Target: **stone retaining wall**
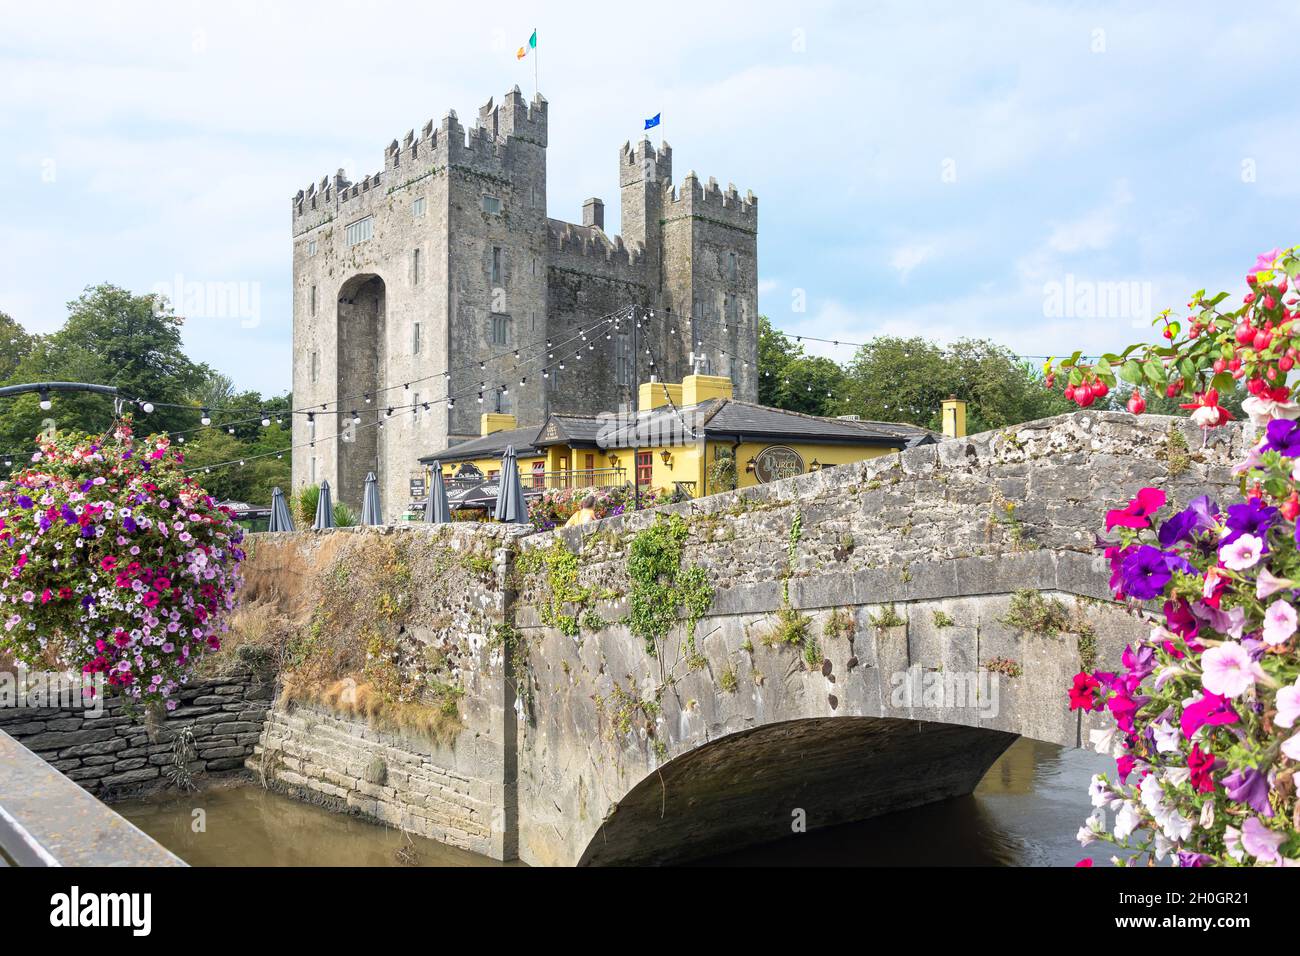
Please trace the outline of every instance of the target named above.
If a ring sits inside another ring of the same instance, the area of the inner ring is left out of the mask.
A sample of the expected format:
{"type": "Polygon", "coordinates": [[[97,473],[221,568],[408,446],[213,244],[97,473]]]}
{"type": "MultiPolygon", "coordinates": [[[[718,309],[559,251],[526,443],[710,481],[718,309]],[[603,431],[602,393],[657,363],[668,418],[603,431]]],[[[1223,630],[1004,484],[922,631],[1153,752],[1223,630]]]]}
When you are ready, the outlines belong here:
{"type": "Polygon", "coordinates": [[[120,699],[107,699],[99,716],[89,715],[85,709],[66,707],[0,709],[0,729],[91,793],[107,801],[167,782],[163,770],[173,764],[177,730],[191,728],[197,753],[187,766],[192,777],[241,769],[257,743],[275,690],[270,682],[251,672],[243,672],[192,685],[180,693],[181,704],[169,714],[155,741],[143,724],[143,713],[128,716],[120,699]]]}
{"type": "Polygon", "coordinates": [[[298,705],[287,711],[276,708],[268,717],[261,746],[247,762],[248,768],[261,772],[266,785],[300,799],[352,813],[476,853],[502,858],[501,784],[478,773],[455,770],[460,762],[479,767],[500,765],[500,754],[481,737],[460,744],[479,751],[458,762],[455,746],[442,747],[424,739],[380,731],[363,722],[314,706],[298,705]]]}

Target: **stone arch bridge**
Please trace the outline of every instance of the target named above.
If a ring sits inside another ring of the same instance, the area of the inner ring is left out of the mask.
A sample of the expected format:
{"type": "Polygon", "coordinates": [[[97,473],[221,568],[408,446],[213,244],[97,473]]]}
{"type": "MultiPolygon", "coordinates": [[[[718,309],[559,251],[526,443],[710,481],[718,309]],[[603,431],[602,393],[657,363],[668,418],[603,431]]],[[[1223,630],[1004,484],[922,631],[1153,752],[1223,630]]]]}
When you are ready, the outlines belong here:
{"type": "MultiPolygon", "coordinates": [[[[329,786],[337,791],[370,751],[448,773],[464,794],[459,803],[390,785],[378,793],[332,795],[373,816],[494,855],[544,865],[662,862],[787,836],[796,812],[814,829],[970,792],[991,764],[1019,734],[1071,747],[1086,741],[1086,719],[1068,710],[1065,690],[1083,663],[1111,664],[1144,626],[1133,612],[1109,602],[1108,569],[1093,547],[1107,508],[1121,506],[1142,486],[1155,484],[1181,503],[1204,491],[1230,495],[1231,467],[1243,440],[1239,429],[1219,429],[1207,442],[1186,420],[1080,412],[662,509],[539,535],[413,527],[387,534],[426,536],[492,535],[494,585],[478,597],[414,582],[424,601],[474,605],[478,609],[442,626],[479,634],[465,672],[464,725],[450,744],[430,744],[364,729],[347,741],[341,722],[322,714],[274,714],[264,735],[262,759],[272,754],[271,784],[320,793],[327,751],[338,751],[329,786]],[[638,533],[677,516],[683,566],[701,567],[714,593],[687,649],[687,622],[680,621],[656,642],[655,655],[629,628],[629,551],[638,533]]],[[[305,561],[326,534],[266,536],[253,560],[265,569],[305,561]]]]}

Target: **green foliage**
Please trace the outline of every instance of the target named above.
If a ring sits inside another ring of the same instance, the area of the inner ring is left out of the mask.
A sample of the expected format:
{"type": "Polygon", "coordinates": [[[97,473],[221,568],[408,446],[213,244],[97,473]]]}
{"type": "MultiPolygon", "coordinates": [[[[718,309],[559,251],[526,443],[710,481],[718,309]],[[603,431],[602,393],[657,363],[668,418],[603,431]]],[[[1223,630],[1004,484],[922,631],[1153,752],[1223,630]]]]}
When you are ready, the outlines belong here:
{"type": "Polygon", "coordinates": [[[845,383],[845,371],[831,359],[806,355],[803,346],[783,333],[773,329],[767,316],[759,316],[758,328],[759,402],[765,405],[815,415],[836,415],[837,404],[845,383]]]}
{"type": "Polygon", "coordinates": [[[881,608],[879,612],[869,616],[870,621],[873,626],[880,630],[906,625],[906,620],[897,611],[894,605],[890,604],[881,608]]]}
{"type": "Polygon", "coordinates": [[[314,523],[321,490],[319,485],[308,485],[299,489],[296,497],[297,517],[300,527],[309,528],[314,523]]]}
{"type": "MultiPolygon", "coordinates": [[[[108,283],[88,288],[68,306],[68,316],[60,330],[45,336],[30,335],[12,318],[0,312],[0,384],[64,381],[116,386],[125,399],[150,399],[156,406],[153,413],[138,420],[142,430],[167,434],[187,433],[178,450],[185,452],[187,468],[284,451],[290,444],[290,428],[276,425],[263,429],[256,411],[214,413],[214,427],[200,430],[200,408],[225,406],[267,410],[270,414],[290,408],[290,398],[263,399],[257,392],[236,392],[230,379],[190,360],[183,351],[181,333],[183,321],[160,295],[136,295],[108,283]]],[[[113,400],[106,395],[56,392],[51,410],[40,410],[38,395],[26,395],[0,404],[0,451],[17,452],[33,447],[34,436],[49,429],[51,421],[58,430],[103,434],[114,418],[113,400]]],[[[215,497],[269,504],[271,487],[289,485],[289,461],[271,456],[241,466],[233,465],[204,474],[204,484],[215,497]]]]}
{"type": "Polygon", "coordinates": [[[685,612],[687,637],[686,650],[693,667],[696,661],[695,626],[713,602],[714,590],[704,569],[696,565],[683,565],[684,545],[690,530],[680,515],[658,515],[651,526],[633,536],[628,549],[628,573],[631,584],[629,599],[629,625],[632,632],[644,640],[647,653],[657,657],[657,643],[677,621],[680,613],[685,612]]]}
{"type": "Polygon", "coordinates": [[[358,524],[358,518],[356,514],[349,506],[342,502],[336,502],[332,508],[335,525],[338,527],[350,527],[358,524]]]}
{"type": "Polygon", "coordinates": [[[954,625],[954,619],[942,610],[935,610],[933,613],[933,622],[935,627],[940,629],[950,627],[954,625]]]}
{"type": "Polygon", "coordinates": [[[827,639],[838,639],[842,638],[851,640],[855,630],[853,613],[845,608],[834,608],[823,627],[823,636],[827,639]]]}
{"type": "Polygon", "coordinates": [[[738,684],[738,678],[737,673],[734,668],[728,666],[719,676],[719,685],[720,689],[727,693],[733,693],[737,690],[738,684]]]}
{"type": "Polygon", "coordinates": [[[580,634],[580,619],[594,598],[593,590],[579,584],[579,558],[557,538],[547,548],[536,548],[523,552],[516,560],[516,571],[526,577],[541,573],[545,574],[547,595],[539,608],[539,616],[544,624],[556,628],[567,636],[576,637],[580,634]],[[575,606],[574,614],[568,611],[569,606],[575,606]]]}
{"type": "Polygon", "coordinates": [[[1068,611],[1062,602],[1055,598],[1044,598],[1041,593],[1033,589],[1022,589],[1015,592],[1011,600],[1007,615],[1001,620],[1006,624],[1023,630],[1054,637],[1060,632],[1069,628],[1070,622],[1068,611]]]}
{"type": "Polygon", "coordinates": [[[1013,659],[1002,657],[995,657],[983,663],[985,670],[1010,678],[1017,678],[1023,675],[1023,667],[1013,659]]]}

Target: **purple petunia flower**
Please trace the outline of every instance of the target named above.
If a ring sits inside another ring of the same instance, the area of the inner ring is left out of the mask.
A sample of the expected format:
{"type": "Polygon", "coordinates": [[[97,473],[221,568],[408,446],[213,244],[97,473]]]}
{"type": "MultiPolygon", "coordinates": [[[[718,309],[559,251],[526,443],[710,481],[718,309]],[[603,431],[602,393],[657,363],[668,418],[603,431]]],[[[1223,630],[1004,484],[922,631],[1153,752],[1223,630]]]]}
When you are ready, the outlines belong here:
{"type": "Polygon", "coordinates": [[[1266,776],[1253,768],[1247,768],[1235,772],[1224,778],[1222,782],[1228,797],[1235,801],[1246,804],[1265,817],[1273,817],[1273,811],[1268,801],[1269,787],[1266,776]]]}
{"type": "Polygon", "coordinates": [[[1172,516],[1161,525],[1157,536],[1162,547],[1168,548],[1181,541],[1191,541],[1198,536],[1213,529],[1220,511],[1218,505],[1205,494],[1193,500],[1188,508],[1172,516]]]}
{"type": "Polygon", "coordinates": [[[1275,451],[1287,458],[1300,458],[1300,422],[1288,419],[1274,419],[1268,424],[1266,432],[1266,441],[1262,449],[1275,451]]]}
{"type": "Polygon", "coordinates": [[[20,508],[25,510],[33,507],[33,500],[29,497],[24,495],[20,495],[16,497],[16,502],[20,508]]]}
{"type": "Polygon", "coordinates": [[[1246,534],[1259,538],[1264,544],[1263,550],[1267,552],[1267,533],[1279,516],[1279,509],[1265,505],[1258,499],[1251,499],[1246,502],[1229,506],[1225,523],[1230,532],[1220,544],[1229,544],[1246,534]]]}
{"type": "Polygon", "coordinates": [[[1137,600],[1150,600],[1162,594],[1175,569],[1191,574],[1196,573],[1192,565],[1178,555],[1171,554],[1149,545],[1141,545],[1124,558],[1119,569],[1123,593],[1137,600]]]}

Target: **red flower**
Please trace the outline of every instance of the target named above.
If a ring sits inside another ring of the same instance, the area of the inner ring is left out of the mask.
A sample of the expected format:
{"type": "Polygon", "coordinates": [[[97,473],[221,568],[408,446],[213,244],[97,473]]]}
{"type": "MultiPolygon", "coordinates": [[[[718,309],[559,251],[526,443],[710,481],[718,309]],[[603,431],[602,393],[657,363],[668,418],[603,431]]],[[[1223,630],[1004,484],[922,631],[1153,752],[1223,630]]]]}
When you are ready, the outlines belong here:
{"type": "Polygon", "coordinates": [[[1074,676],[1073,686],[1069,689],[1070,709],[1075,710],[1079,709],[1092,710],[1097,705],[1094,695],[1100,684],[1092,675],[1085,672],[1080,672],[1074,676]]]}
{"type": "Polygon", "coordinates": [[[1143,488],[1124,510],[1111,510],[1107,512],[1105,527],[1108,532],[1115,526],[1134,528],[1144,528],[1148,526],[1150,516],[1166,504],[1166,494],[1157,488],[1143,488]]]}
{"type": "Polygon", "coordinates": [[[1211,774],[1215,761],[1213,754],[1205,751],[1201,751],[1198,744],[1194,744],[1188,758],[1188,767],[1190,774],[1190,781],[1198,793],[1211,793],[1215,787],[1211,774]]]}

